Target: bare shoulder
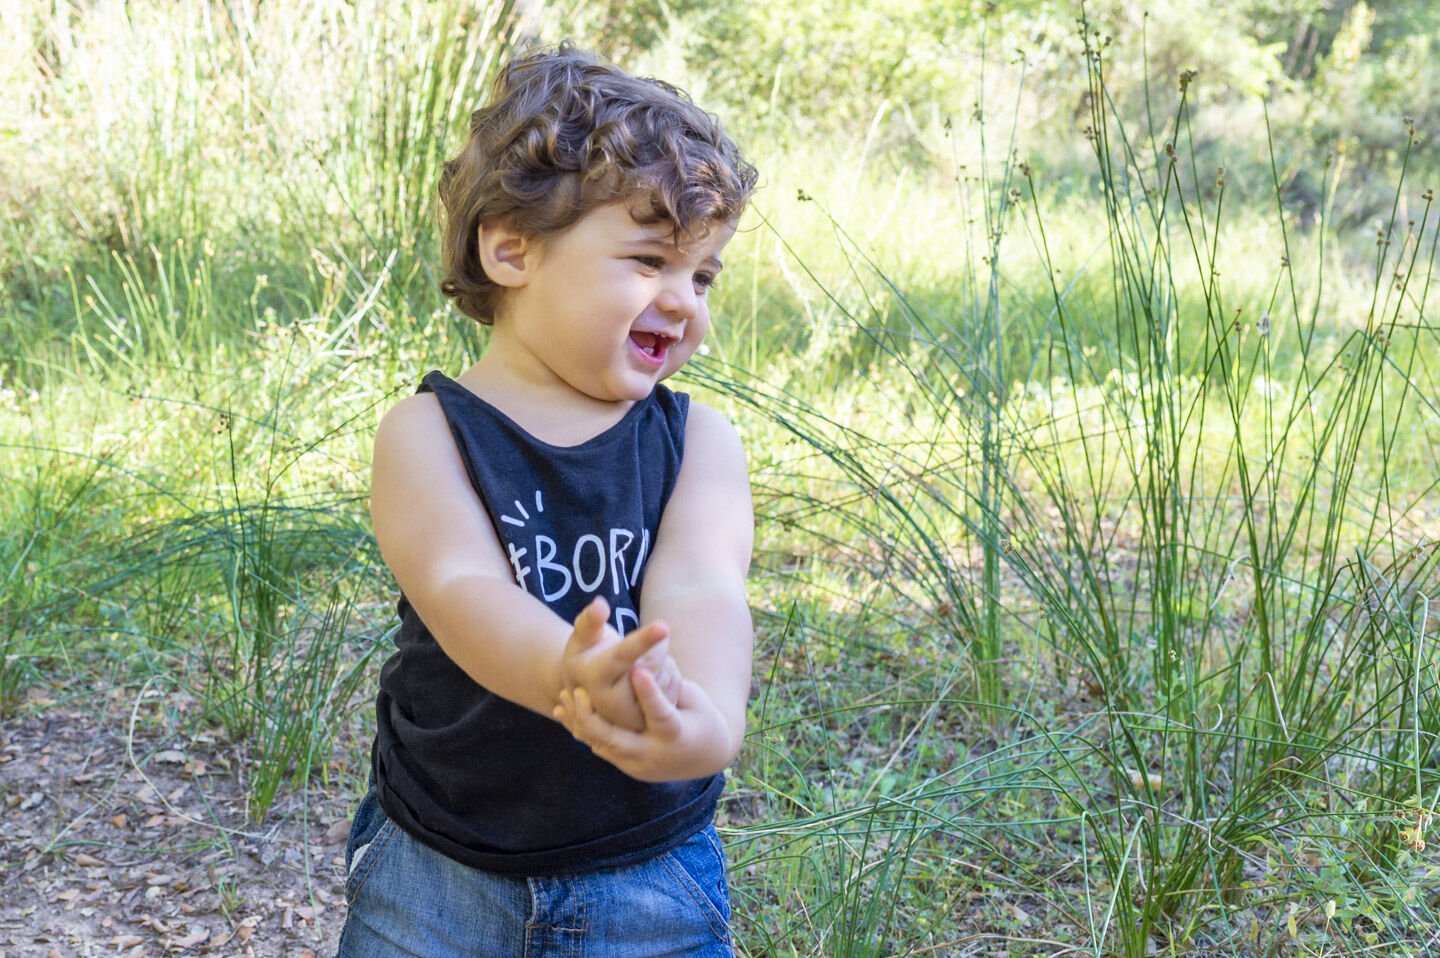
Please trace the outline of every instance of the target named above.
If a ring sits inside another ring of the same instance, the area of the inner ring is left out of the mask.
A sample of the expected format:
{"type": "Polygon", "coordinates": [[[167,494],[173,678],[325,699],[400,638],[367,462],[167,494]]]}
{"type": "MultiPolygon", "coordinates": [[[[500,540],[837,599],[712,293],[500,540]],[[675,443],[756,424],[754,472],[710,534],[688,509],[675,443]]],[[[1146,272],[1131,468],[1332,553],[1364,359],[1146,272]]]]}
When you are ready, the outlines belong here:
{"type": "Polygon", "coordinates": [[[375,434],[372,458],[371,493],[371,515],[391,508],[398,502],[406,505],[416,486],[422,483],[433,488],[437,482],[443,488],[447,476],[464,472],[438,400],[432,393],[420,393],[401,400],[383,416],[375,434]]]}
{"type": "Polygon", "coordinates": [[[449,442],[449,434],[439,402],[433,393],[418,393],[401,400],[384,414],[377,429],[375,439],[375,455],[377,460],[392,453],[410,450],[415,446],[444,441],[449,442]]]}
{"type": "Polygon", "coordinates": [[[375,434],[372,464],[371,505],[372,518],[378,519],[396,507],[411,508],[413,496],[418,486],[423,485],[432,491],[443,490],[449,477],[463,470],[438,401],[433,394],[423,393],[406,397],[384,414],[375,434]]]}
{"type": "MultiPolygon", "coordinates": [[[[753,534],[753,514],[745,453],[737,431],[724,415],[712,408],[692,401],[686,427],[685,449],[676,485],[664,510],[656,542],[655,565],[664,566],[669,556],[683,556],[685,565],[724,565],[742,571],[748,566],[753,534]]],[[[647,591],[650,587],[652,572],[647,572],[647,591]]]]}
{"type": "Polygon", "coordinates": [[[685,448],[675,489],[666,508],[667,518],[672,511],[688,512],[688,522],[702,526],[724,525],[732,527],[738,522],[748,522],[751,514],[750,486],[745,451],[736,429],[722,413],[703,404],[692,402],[686,426],[685,448]]]}
{"type": "Polygon", "coordinates": [[[447,571],[459,568],[509,575],[494,529],[473,489],[438,400],[432,393],[419,393],[400,401],[384,415],[375,435],[370,494],[370,513],[377,544],[403,590],[414,599],[423,596],[427,581],[440,581],[447,571]]]}
{"type": "Polygon", "coordinates": [[[685,453],[682,462],[682,475],[685,465],[698,460],[709,469],[720,467],[738,468],[743,475],[746,469],[744,449],[738,433],[732,423],[720,412],[714,408],[692,400],[686,424],[685,453]]]}

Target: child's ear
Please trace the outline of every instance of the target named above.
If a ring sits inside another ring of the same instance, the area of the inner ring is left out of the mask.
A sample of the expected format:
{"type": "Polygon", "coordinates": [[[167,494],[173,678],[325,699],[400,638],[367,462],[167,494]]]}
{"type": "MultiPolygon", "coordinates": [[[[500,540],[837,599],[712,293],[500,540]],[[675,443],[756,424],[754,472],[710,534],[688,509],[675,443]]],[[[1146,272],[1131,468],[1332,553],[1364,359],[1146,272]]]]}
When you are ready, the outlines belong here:
{"type": "Polygon", "coordinates": [[[527,285],[537,249],[537,245],[533,239],[502,223],[483,223],[479,228],[479,253],[481,264],[489,278],[499,286],[517,288],[527,285]]]}

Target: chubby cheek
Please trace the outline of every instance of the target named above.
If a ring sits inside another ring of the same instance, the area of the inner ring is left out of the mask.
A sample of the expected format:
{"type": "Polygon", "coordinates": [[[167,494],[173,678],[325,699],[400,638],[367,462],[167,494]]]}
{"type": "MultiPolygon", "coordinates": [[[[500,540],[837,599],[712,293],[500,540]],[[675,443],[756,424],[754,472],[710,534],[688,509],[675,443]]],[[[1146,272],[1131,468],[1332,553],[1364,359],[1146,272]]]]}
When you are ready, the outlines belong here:
{"type": "Polygon", "coordinates": [[[664,374],[668,376],[679,370],[694,355],[701,345],[708,330],[708,317],[691,320],[681,341],[672,346],[664,374]]]}

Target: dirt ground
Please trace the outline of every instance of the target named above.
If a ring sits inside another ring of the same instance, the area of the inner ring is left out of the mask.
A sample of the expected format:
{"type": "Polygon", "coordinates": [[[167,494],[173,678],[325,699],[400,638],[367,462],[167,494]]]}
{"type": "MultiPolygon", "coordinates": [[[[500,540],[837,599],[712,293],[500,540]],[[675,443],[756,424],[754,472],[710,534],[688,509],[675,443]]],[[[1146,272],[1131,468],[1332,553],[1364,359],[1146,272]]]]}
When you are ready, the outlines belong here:
{"type": "Polygon", "coordinates": [[[49,698],[33,694],[17,717],[0,724],[0,958],[108,955],[139,956],[219,955],[252,958],[328,958],[333,955],[343,917],[343,855],[354,776],[298,794],[284,791],[260,824],[248,820],[233,745],[218,744],[209,736],[185,736],[174,718],[187,707],[153,691],[131,689],[104,692],[51,690],[49,698]]]}

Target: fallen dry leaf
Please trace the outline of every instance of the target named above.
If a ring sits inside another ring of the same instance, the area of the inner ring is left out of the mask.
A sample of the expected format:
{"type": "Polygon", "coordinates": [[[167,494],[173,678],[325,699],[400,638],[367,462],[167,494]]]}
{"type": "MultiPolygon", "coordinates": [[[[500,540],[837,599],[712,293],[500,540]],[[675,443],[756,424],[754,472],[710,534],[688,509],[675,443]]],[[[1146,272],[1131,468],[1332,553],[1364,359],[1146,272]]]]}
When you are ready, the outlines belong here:
{"type": "MultiPolygon", "coordinates": [[[[11,875],[0,910],[0,958],[101,955],[147,958],[201,954],[225,958],[292,958],[331,954],[341,919],[310,922],[311,909],[298,903],[311,893],[326,903],[340,901],[341,846],[348,833],[348,797],[317,792],[322,804],[289,801],[266,825],[265,857],[252,863],[251,846],[218,848],[203,839],[192,841],[191,802],[206,800],[212,817],[226,826],[246,827],[243,784],[224,774],[225,758],[193,744],[156,743],[173,729],[136,724],[132,743],[100,720],[110,715],[104,704],[92,714],[51,711],[8,723],[0,733],[0,771],[7,787],[0,791],[0,860],[11,875]],[[48,813],[82,808],[98,812],[71,825],[71,845],[40,853],[54,836],[48,813]],[[290,864],[290,852],[313,856],[313,869],[264,868],[261,863],[290,864]],[[223,927],[221,881],[240,908],[223,927]],[[182,763],[156,758],[166,748],[187,756],[182,763]],[[136,753],[150,756],[137,770],[129,760],[136,753]],[[332,847],[320,844],[333,825],[332,847]],[[94,745],[88,753],[77,748],[78,741],[94,745]]],[[[117,695],[124,709],[132,705],[128,692],[117,695]]]]}
{"type": "Polygon", "coordinates": [[[200,928],[188,935],[178,938],[172,939],[169,943],[171,947],[178,948],[189,948],[198,945],[207,940],[210,936],[210,932],[208,929],[200,928]]]}

